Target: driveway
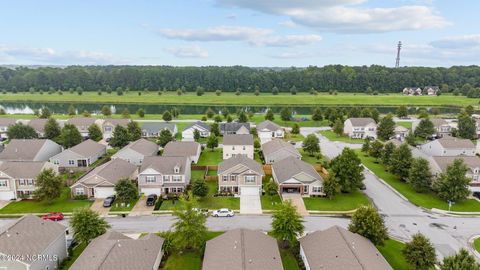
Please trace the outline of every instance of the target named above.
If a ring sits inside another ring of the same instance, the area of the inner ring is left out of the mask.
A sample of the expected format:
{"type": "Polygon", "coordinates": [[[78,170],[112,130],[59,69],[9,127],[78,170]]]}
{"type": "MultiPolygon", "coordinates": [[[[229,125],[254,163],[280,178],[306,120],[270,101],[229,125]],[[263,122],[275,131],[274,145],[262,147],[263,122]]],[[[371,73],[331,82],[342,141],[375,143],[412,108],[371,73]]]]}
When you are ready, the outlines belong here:
{"type": "Polygon", "coordinates": [[[4,200],[0,200],[0,209],[1,209],[7,205],[12,201],[10,200],[6,201],[4,200]]]}
{"type": "Polygon", "coordinates": [[[283,193],[282,196],[283,200],[290,200],[295,207],[296,207],[299,214],[303,216],[307,216],[310,214],[309,213],[306,208],[302,197],[301,194],[295,193],[283,193]]]}
{"type": "Polygon", "coordinates": [[[154,206],[146,206],[146,201],[147,197],[145,196],[141,198],[140,198],[129,214],[129,216],[145,216],[152,215],[154,208],[154,206]]]}
{"type": "Polygon", "coordinates": [[[261,205],[260,196],[259,194],[253,195],[247,195],[241,194],[240,197],[240,214],[262,214],[262,210],[261,205]]]}
{"type": "Polygon", "coordinates": [[[103,207],[103,199],[95,199],[94,203],[91,205],[90,209],[96,212],[101,216],[107,216],[110,209],[111,208],[103,207]]]}

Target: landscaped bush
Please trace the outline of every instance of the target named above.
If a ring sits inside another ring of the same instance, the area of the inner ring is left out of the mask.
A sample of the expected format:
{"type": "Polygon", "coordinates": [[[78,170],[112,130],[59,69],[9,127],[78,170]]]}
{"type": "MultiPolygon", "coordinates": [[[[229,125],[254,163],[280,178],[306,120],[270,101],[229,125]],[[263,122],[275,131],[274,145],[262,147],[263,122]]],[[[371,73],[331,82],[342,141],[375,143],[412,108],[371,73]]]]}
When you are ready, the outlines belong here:
{"type": "Polygon", "coordinates": [[[154,212],[155,211],[159,210],[163,202],[163,198],[161,197],[159,197],[155,204],[154,208],[154,212]]]}
{"type": "Polygon", "coordinates": [[[72,198],[75,200],[84,200],[88,199],[87,195],[76,195],[72,198]]]}
{"type": "Polygon", "coordinates": [[[229,192],[218,192],[214,194],[214,197],[232,197],[236,194],[229,192]]]}

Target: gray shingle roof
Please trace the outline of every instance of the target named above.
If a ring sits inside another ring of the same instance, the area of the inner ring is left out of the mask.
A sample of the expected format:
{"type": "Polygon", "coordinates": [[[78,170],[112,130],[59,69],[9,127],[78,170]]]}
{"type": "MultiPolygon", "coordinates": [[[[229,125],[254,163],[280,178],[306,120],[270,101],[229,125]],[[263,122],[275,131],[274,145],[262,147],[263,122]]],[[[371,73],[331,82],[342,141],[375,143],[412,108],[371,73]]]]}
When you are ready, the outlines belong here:
{"type": "Polygon", "coordinates": [[[126,127],[131,120],[129,119],[121,119],[112,118],[108,119],[105,119],[103,124],[110,124],[114,126],[120,125],[126,127]]]}
{"type": "Polygon", "coordinates": [[[314,168],[313,166],[301,160],[291,157],[289,157],[282,160],[276,162],[272,165],[272,169],[274,172],[278,183],[282,183],[290,179],[296,175],[303,172],[318,180],[322,181],[323,179],[314,168]]]}
{"type": "Polygon", "coordinates": [[[198,155],[201,151],[200,144],[196,142],[178,141],[171,141],[165,146],[163,152],[163,156],[176,156],[178,157],[185,156],[189,157],[198,155]]]}
{"type": "Polygon", "coordinates": [[[437,140],[444,148],[449,149],[469,148],[475,148],[475,146],[472,141],[468,139],[464,139],[446,136],[443,137],[437,140]]]}
{"type": "Polygon", "coordinates": [[[169,175],[175,174],[174,171],[175,166],[179,166],[179,174],[184,174],[187,166],[190,166],[189,159],[188,157],[178,157],[168,156],[170,157],[162,156],[154,156],[150,157],[146,157],[143,161],[140,169],[140,173],[147,169],[151,168],[157,171],[162,174],[171,174],[169,175]]]}
{"type": "Polygon", "coordinates": [[[221,133],[236,132],[243,126],[244,127],[249,130],[250,130],[250,124],[248,123],[231,122],[229,123],[220,123],[220,126],[219,126],[221,133]]]}
{"type": "Polygon", "coordinates": [[[353,233],[337,226],[334,226],[326,230],[311,233],[300,239],[301,248],[302,247],[311,270],[322,270],[326,269],[333,270],[388,270],[392,269],[388,263],[376,248],[369,240],[358,234],[353,233]]]}
{"type": "Polygon", "coordinates": [[[26,160],[24,161],[32,160],[35,158],[41,149],[45,144],[49,140],[45,139],[12,139],[6,146],[3,152],[0,153],[0,160],[26,160]]]}
{"type": "Polygon", "coordinates": [[[98,237],[91,242],[71,267],[70,270],[129,270],[133,269],[138,270],[150,270],[154,269],[155,263],[157,258],[161,252],[164,239],[154,234],[149,234],[136,240],[130,238],[120,233],[113,231],[110,231],[98,237]]]}
{"type": "Polygon", "coordinates": [[[293,153],[291,154],[297,156],[301,156],[301,155],[295,147],[289,143],[284,141],[285,140],[278,139],[274,139],[270,141],[263,144],[262,145],[261,147],[264,154],[264,156],[269,155],[278,151],[279,150],[284,149],[287,151],[293,153]]]}
{"type": "Polygon", "coordinates": [[[81,128],[79,127],[84,127],[84,129],[88,129],[88,127],[95,123],[96,119],[91,117],[75,117],[67,120],[67,122],[74,125],[79,129],[81,128]]]}
{"type": "MultiPolygon", "coordinates": [[[[17,255],[21,254],[26,255],[35,255],[42,254],[52,242],[59,238],[61,235],[65,235],[66,227],[58,223],[51,221],[46,221],[38,217],[31,215],[26,215],[19,219],[14,223],[2,229],[2,233],[0,235],[0,253],[4,254],[17,255]]],[[[32,261],[27,261],[25,256],[21,261],[28,264],[32,264],[32,261]]]]}
{"type": "Polygon", "coordinates": [[[432,118],[429,120],[433,123],[434,127],[438,128],[439,127],[443,125],[448,125],[448,123],[445,119],[441,118],[432,118]]]}
{"type": "Polygon", "coordinates": [[[371,118],[349,118],[349,119],[353,126],[365,126],[371,123],[377,123],[371,118]]]}
{"type": "Polygon", "coordinates": [[[253,145],[253,135],[251,134],[225,134],[223,138],[223,145],[253,145]]]}
{"type": "Polygon", "coordinates": [[[35,119],[31,119],[28,123],[28,125],[35,129],[36,131],[40,133],[44,133],[44,129],[45,125],[48,120],[49,119],[45,119],[37,118],[35,119]]]}
{"type": "Polygon", "coordinates": [[[130,143],[122,149],[121,150],[129,148],[143,155],[148,156],[156,155],[159,149],[158,145],[155,143],[145,139],[142,138],[138,140],[130,143]]]}
{"type": "Polygon", "coordinates": [[[231,168],[236,166],[239,164],[241,164],[254,171],[261,175],[264,175],[263,169],[261,164],[252,159],[249,158],[245,155],[236,155],[219,163],[217,174],[221,174],[227,170],[231,169],[231,168]]]}
{"type": "Polygon", "coordinates": [[[14,125],[16,122],[17,121],[13,118],[2,117],[1,119],[0,117],[0,126],[7,126],[14,125]]]}
{"type": "Polygon", "coordinates": [[[280,129],[281,129],[281,127],[273,122],[268,120],[262,122],[257,125],[256,124],[256,128],[259,132],[261,130],[276,131],[280,129]]]}
{"type": "Polygon", "coordinates": [[[78,180],[78,183],[82,183],[86,185],[96,185],[101,183],[104,179],[112,184],[116,184],[120,179],[125,178],[129,178],[137,170],[137,166],[134,165],[122,159],[115,159],[110,161],[95,168],[78,180]],[[96,175],[102,178],[101,179],[97,179],[96,175]]]}
{"type": "Polygon", "coordinates": [[[106,146],[96,142],[90,139],[88,139],[73,147],[69,149],[71,151],[80,155],[84,157],[89,157],[95,155],[100,151],[103,149],[106,149],[106,146]]]}
{"type": "Polygon", "coordinates": [[[455,159],[459,159],[463,160],[463,161],[469,170],[475,169],[476,168],[480,168],[480,158],[477,156],[456,156],[452,157],[448,156],[435,156],[431,158],[435,163],[436,167],[435,168],[437,172],[445,172],[448,166],[452,164],[454,164],[453,163],[455,159]]]}
{"type": "Polygon", "coordinates": [[[259,231],[255,231],[246,229],[236,229],[227,232],[211,240],[207,241],[204,256],[202,269],[209,270],[222,270],[226,269],[231,270],[279,270],[283,269],[282,262],[276,240],[269,236],[259,231]]]}
{"type": "Polygon", "coordinates": [[[42,170],[46,166],[47,162],[43,161],[38,162],[34,161],[6,161],[4,162],[0,162],[0,171],[8,175],[13,178],[18,179],[35,179],[42,170]]]}
{"type": "Polygon", "coordinates": [[[163,130],[166,129],[167,129],[173,134],[175,130],[175,126],[177,126],[173,123],[159,122],[145,122],[141,127],[142,131],[146,131],[148,133],[158,133],[163,130]]]}
{"type": "Polygon", "coordinates": [[[211,127],[206,123],[201,121],[197,121],[197,122],[192,123],[186,127],[185,128],[184,130],[188,129],[196,125],[201,127],[206,130],[209,131],[211,130],[211,127]]]}

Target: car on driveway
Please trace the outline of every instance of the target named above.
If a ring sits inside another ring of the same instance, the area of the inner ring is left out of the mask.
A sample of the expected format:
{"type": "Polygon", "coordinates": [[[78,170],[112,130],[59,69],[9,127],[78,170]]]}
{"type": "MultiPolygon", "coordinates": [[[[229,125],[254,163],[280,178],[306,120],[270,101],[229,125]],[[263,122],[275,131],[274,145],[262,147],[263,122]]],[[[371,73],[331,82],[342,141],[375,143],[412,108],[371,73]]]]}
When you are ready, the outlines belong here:
{"type": "Polygon", "coordinates": [[[59,212],[53,212],[42,216],[42,219],[44,220],[48,220],[57,221],[65,219],[63,213],[59,212]]]}
{"type": "Polygon", "coordinates": [[[212,212],[212,216],[215,217],[233,217],[234,215],[234,211],[226,208],[222,208],[222,209],[215,210],[212,212]]]}
{"type": "Polygon", "coordinates": [[[157,195],[155,194],[150,194],[152,195],[148,195],[146,201],[146,205],[149,206],[154,206],[157,199],[157,195]]]}
{"type": "Polygon", "coordinates": [[[105,198],[103,203],[103,207],[110,207],[112,206],[114,201],[115,201],[116,197],[115,195],[111,195],[113,196],[109,196],[105,198]]]}

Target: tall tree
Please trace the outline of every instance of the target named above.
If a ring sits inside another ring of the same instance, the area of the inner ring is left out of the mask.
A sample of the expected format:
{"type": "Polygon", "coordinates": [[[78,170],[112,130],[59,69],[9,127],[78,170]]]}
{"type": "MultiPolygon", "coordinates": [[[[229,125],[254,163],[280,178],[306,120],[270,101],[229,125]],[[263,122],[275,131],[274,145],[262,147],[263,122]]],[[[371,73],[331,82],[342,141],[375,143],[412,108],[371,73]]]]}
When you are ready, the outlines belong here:
{"type": "Polygon", "coordinates": [[[246,114],[242,109],[240,112],[239,110],[238,117],[238,122],[243,123],[244,123],[248,122],[248,118],[246,114]]]}
{"type": "Polygon", "coordinates": [[[122,118],[126,119],[130,118],[130,113],[128,108],[124,108],[122,111],[121,116],[122,114],[122,118]]]}
{"type": "Polygon", "coordinates": [[[45,169],[38,175],[35,183],[36,187],[34,192],[34,196],[40,200],[45,200],[50,203],[61,196],[63,184],[63,180],[57,175],[53,169],[45,169]]]}
{"type": "Polygon", "coordinates": [[[402,105],[397,108],[396,113],[397,117],[401,118],[408,117],[408,110],[406,106],[402,105]]]}
{"type": "Polygon", "coordinates": [[[291,133],[294,134],[299,134],[300,132],[300,127],[298,123],[294,123],[292,126],[291,133]]]}
{"type": "Polygon", "coordinates": [[[342,192],[351,192],[357,190],[361,186],[364,179],[363,171],[363,167],[361,165],[361,161],[353,150],[349,148],[344,148],[341,154],[333,159],[330,165],[331,177],[334,177],[339,184],[342,192]]]}
{"type": "Polygon", "coordinates": [[[292,114],[289,108],[287,107],[283,107],[285,108],[282,108],[280,112],[280,116],[282,121],[287,121],[291,120],[292,116],[292,114]]]}
{"type": "Polygon", "coordinates": [[[207,148],[210,148],[212,152],[214,149],[214,148],[218,147],[218,138],[213,134],[212,134],[207,138],[207,142],[206,144],[207,148]]]}
{"type": "Polygon", "coordinates": [[[145,110],[143,108],[139,108],[137,111],[137,115],[141,118],[144,118],[145,114],[145,110]]]}
{"type": "Polygon", "coordinates": [[[115,147],[122,148],[128,144],[130,140],[130,137],[126,128],[120,125],[116,125],[114,129],[113,135],[110,140],[109,143],[110,146],[115,147]]]}
{"type": "Polygon", "coordinates": [[[7,135],[9,139],[31,139],[38,138],[38,135],[36,131],[32,127],[27,125],[23,125],[22,123],[18,123],[13,125],[12,125],[8,128],[7,135]]]}
{"type": "Polygon", "coordinates": [[[292,204],[290,200],[285,200],[274,213],[272,217],[272,235],[276,238],[281,241],[283,247],[287,247],[291,244],[296,243],[298,237],[303,234],[304,229],[303,220],[297,211],[296,207],[292,204]]]}
{"type": "Polygon", "coordinates": [[[342,120],[340,119],[336,119],[333,126],[333,131],[337,136],[341,136],[343,134],[344,124],[342,120]]]}
{"type": "Polygon", "coordinates": [[[380,141],[376,140],[375,141],[371,143],[369,149],[368,154],[373,157],[377,159],[381,157],[383,152],[383,145],[380,141]]]}
{"type": "Polygon", "coordinates": [[[386,115],[388,116],[383,117],[380,121],[379,126],[378,124],[377,134],[380,139],[385,141],[389,139],[395,135],[394,128],[395,130],[395,123],[391,114],[386,115]]]}
{"type": "Polygon", "coordinates": [[[195,179],[193,182],[192,187],[192,191],[193,195],[204,198],[203,197],[207,196],[208,192],[208,186],[205,181],[204,179],[195,179]]]}
{"type": "Polygon", "coordinates": [[[396,147],[392,142],[388,142],[384,145],[381,156],[383,164],[388,167],[391,163],[391,157],[396,147]]]}
{"type": "Polygon", "coordinates": [[[391,157],[390,166],[390,168],[391,172],[398,176],[401,180],[406,181],[409,175],[412,162],[412,154],[410,149],[408,145],[407,144],[403,144],[396,148],[391,157]]]}
{"type": "Polygon", "coordinates": [[[60,138],[61,144],[66,148],[70,148],[78,144],[82,141],[82,137],[76,126],[72,124],[66,123],[62,129],[61,131],[60,138]]]}
{"type": "Polygon", "coordinates": [[[115,184],[114,189],[119,200],[123,202],[127,202],[134,199],[138,198],[138,190],[136,186],[130,179],[126,178],[122,178],[115,184]]]}
{"type": "Polygon", "coordinates": [[[413,235],[412,240],[406,244],[402,252],[405,258],[411,269],[416,270],[424,270],[434,268],[436,261],[436,256],[435,249],[429,239],[423,235],[419,233],[413,235]]]}
{"type": "Polygon", "coordinates": [[[70,105],[68,109],[68,114],[69,116],[73,116],[76,115],[76,110],[74,106],[72,105],[70,105]]]}
{"type": "Polygon", "coordinates": [[[170,131],[168,129],[163,129],[160,133],[157,142],[161,147],[165,147],[167,143],[173,140],[174,138],[170,131]]]}
{"type": "Polygon", "coordinates": [[[429,162],[425,159],[420,157],[412,160],[411,167],[409,171],[408,182],[413,188],[417,192],[427,192],[431,190],[433,177],[430,169],[429,162]]]}
{"type": "Polygon", "coordinates": [[[170,112],[167,110],[163,113],[162,118],[163,120],[167,122],[171,121],[172,120],[172,116],[170,112]]]}
{"type": "Polygon", "coordinates": [[[442,199],[456,202],[461,201],[467,198],[470,193],[468,186],[470,179],[466,175],[468,169],[463,160],[459,158],[454,160],[452,164],[447,167],[445,172],[441,174],[435,183],[435,188],[437,191],[437,193],[442,199]]]}
{"type": "Polygon", "coordinates": [[[50,118],[51,117],[51,113],[49,109],[47,107],[43,107],[40,112],[39,117],[39,118],[46,119],[50,118]]]}
{"type": "Polygon", "coordinates": [[[209,117],[209,119],[212,118],[215,114],[215,112],[209,107],[206,111],[206,113],[205,113],[208,119],[209,117]]]}
{"type": "Polygon", "coordinates": [[[61,135],[61,129],[57,121],[53,118],[49,118],[45,124],[44,130],[44,134],[45,138],[53,140],[54,139],[61,135]]]}
{"type": "Polygon", "coordinates": [[[373,244],[378,245],[383,245],[384,241],[388,238],[387,228],[385,226],[383,218],[382,218],[374,207],[370,205],[359,207],[352,216],[351,221],[348,228],[351,232],[359,234],[369,239],[373,244]]]}
{"type": "Polygon", "coordinates": [[[104,105],[101,110],[101,111],[103,115],[109,117],[107,116],[111,116],[112,113],[110,107],[106,105],[104,105]]]}
{"type": "Polygon", "coordinates": [[[74,237],[78,242],[88,244],[92,240],[97,237],[105,233],[110,226],[107,221],[100,217],[98,213],[90,209],[91,208],[79,208],[74,212],[72,217],[69,221],[70,225],[74,232],[74,237]]]}
{"type": "Polygon", "coordinates": [[[186,200],[184,196],[180,198],[181,204],[172,212],[176,222],[173,224],[174,234],[173,244],[178,250],[195,249],[200,249],[205,245],[207,230],[206,225],[206,216],[194,208],[198,207],[194,196],[189,196],[189,200],[186,200]]]}
{"type": "Polygon", "coordinates": [[[474,119],[473,121],[473,118],[466,114],[461,114],[458,119],[458,136],[465,139],[472,139],[470,140],[476,139],[477,135],[476,133],[477,129],[476,128],[476,123],[474,119]]]}
{"type": "Polygon", "coordinates": [[[265,115],[265,120],[268,120],[273,121],[274,119],[274,114],[272,109],[268,109],[265,115]]]}
{"type": "Polygon", "coordinates": [[[142,131],[137,121],[130,121],[127,125],[127,131],[129,136],[129,140],[131,141],[135,141],[141,138],[142,134],[142,131]]]}
{"type": "Polygon", "coordinates": [[[475,257],[470,254],[466,249],[462,248],[459,252],[454,255],[445,257],[441,263],[440,266],[440,270],[480,270],[480,264],[476,261],[475,257]]]}
{"type": "Polygon", "coordinates": [[[320,108],[319,107],[315,107],[312,111],[312,117],[311,117],[313,121],[322,121],[323,119],[322,112],[320,108]]]}
{"type": "Polygon", "coordinates": [[[219,124],[216,122],[212,123],[210,126],[210,130],[211,134],[215,134],[213,135],[218,136],[220,135],[219,124]]]}
{"type": "Polygon", "coordinates": [[[319,141],[318,137],[314,134],[309,134],[304,140],[302,144],[302,146],[303,150],[311,156],[313,156],[320,153],[320,148],[319,141]]]}

